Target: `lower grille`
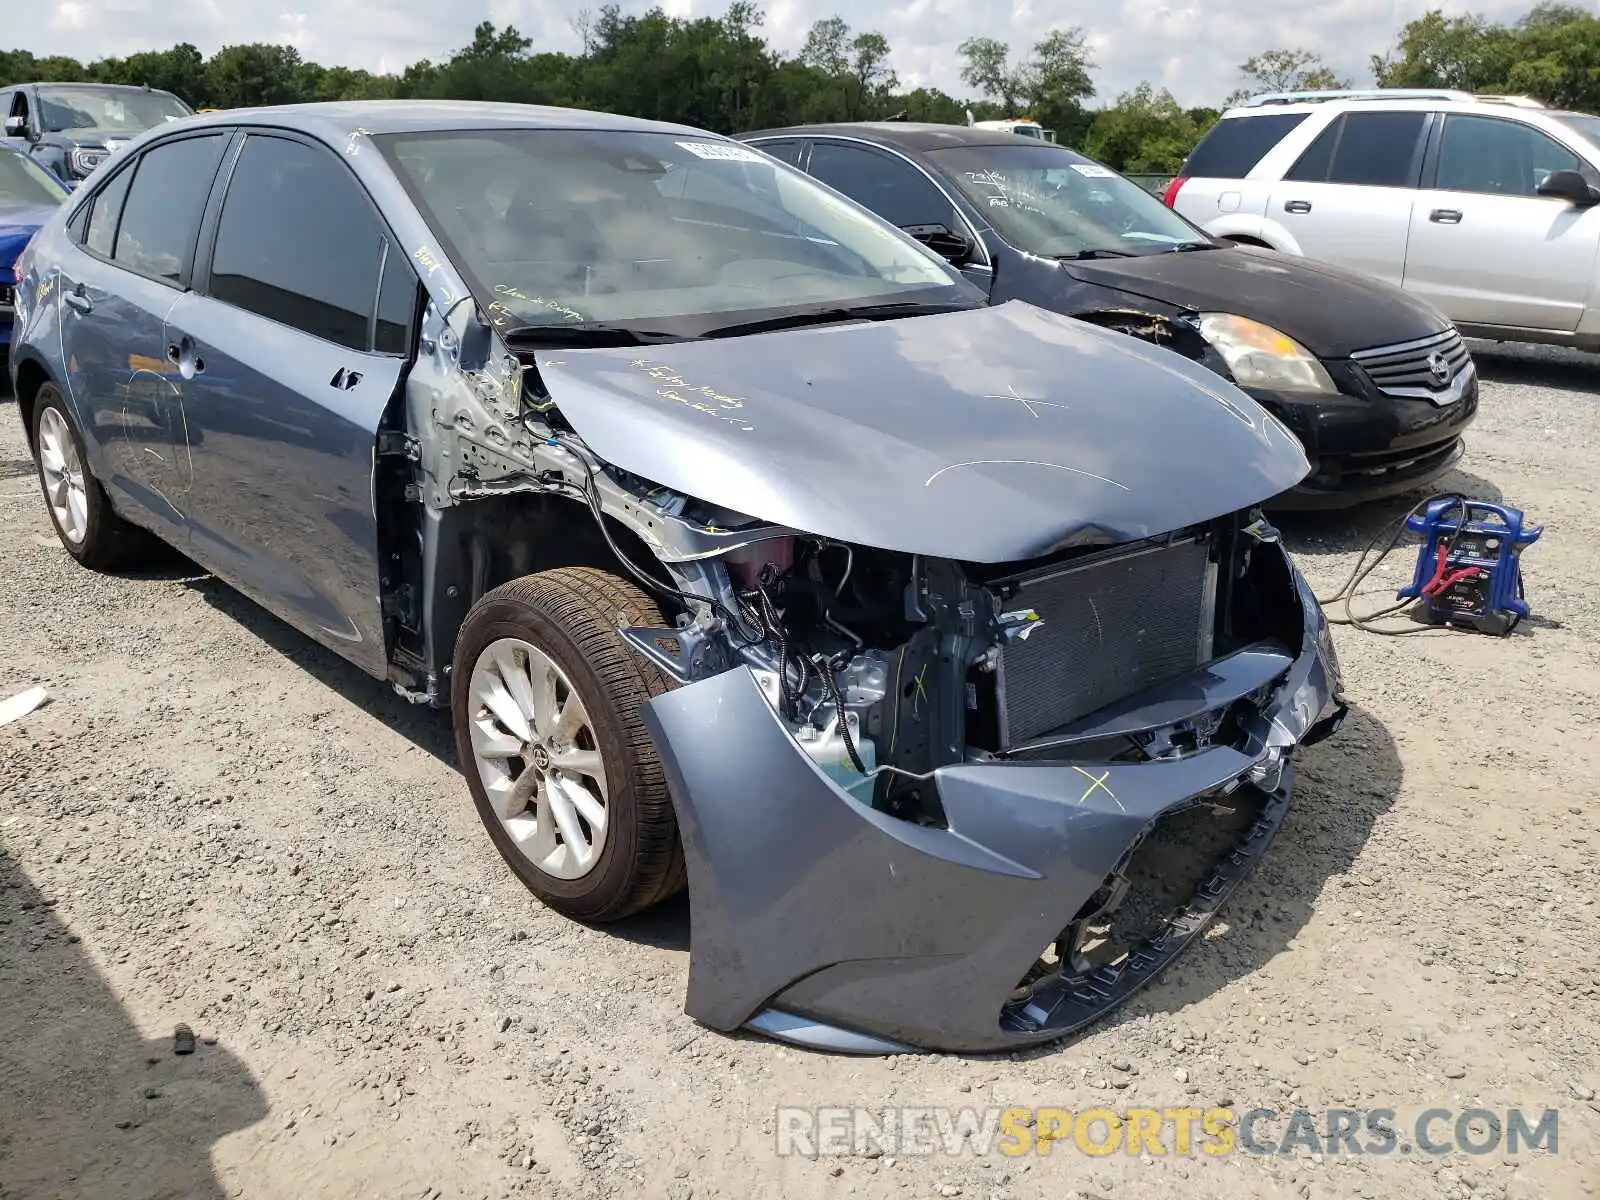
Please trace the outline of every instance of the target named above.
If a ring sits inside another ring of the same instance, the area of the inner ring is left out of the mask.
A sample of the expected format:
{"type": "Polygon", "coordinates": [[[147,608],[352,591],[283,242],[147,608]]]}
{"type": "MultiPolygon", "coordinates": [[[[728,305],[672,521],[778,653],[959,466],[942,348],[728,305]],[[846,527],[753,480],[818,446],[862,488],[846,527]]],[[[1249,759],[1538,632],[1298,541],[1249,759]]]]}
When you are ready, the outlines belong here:
{"type": "Polygon", "coordinates": [[[1172,544],[1111,553],[1025,579],[1008,607],[1031,607],[1043,621],[1026,639],[1004,647],[997,667],[1001,743],[1006,749],[1058,728],[1128,696],[1191,671],[1210,656],[1215,602],[1215,573],[1208,540],[1190,539],[1172,544]]]}
{"type": "Polygon", "coordinates": [[[1452,327],[1440,334],[1410,342],[1358,351],[1351,356],[1381,392],[1395,397],[1432,399],[1435,395],[1448,391],[1462,370],[1471,364],[1470,353],[1459,333],[1452,327]]]}
{"type": "Polygon", "coordinates": [[[7,284],[0,284],[0,311],[12,311],[14,304],[14,291],[12,286],[7,284]]]}

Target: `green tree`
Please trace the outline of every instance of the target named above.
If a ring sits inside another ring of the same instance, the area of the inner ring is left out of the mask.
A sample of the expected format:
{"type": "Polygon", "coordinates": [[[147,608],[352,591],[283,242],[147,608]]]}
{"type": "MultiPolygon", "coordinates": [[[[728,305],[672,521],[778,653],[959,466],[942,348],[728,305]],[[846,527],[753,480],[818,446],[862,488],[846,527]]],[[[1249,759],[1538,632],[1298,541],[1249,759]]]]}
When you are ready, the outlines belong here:
{"type": "Polygon", "coordinates": [[[1393,51],[1372,61],[1374,78],[1381,87],[1453,88],[1476,91],[1490,89],[1506,81],[1514,53],[1510,31],[1476,15],[1448,18],[1439,10],[1434,10],[1407,24],[1400,33],[1393,51]]]}
{"type": "Polygon", "coordinates": [[[1167,89],[1157,91],[1146,83],[1118,97],[1114,104],[1095,113],[1082,145],[1085,153],[1120,171],[1138,174],[1168,174],[1176,172],[1203,132],[1200,123],[1192,113],[1181,108],[1167,89]]]}
{"type": "Polygon", "coordinates": [[[1093,66],[1081,28],[1054,30],[1034,46],[1031,58],[1012,64],[1010,47],[994,38],[969,38],[957,48],[962,60],[961,79],[999,107],[999,116],[1019,116],[1025,106],[1029,116],[1058,131],[1059,140],[1069,141],[1087,125],[1081,103],[1096,91],[1090,73],[1093,66]]]}
{"type": "Polygon", "coordinates": [[[960,77],[967,86],[975,88],[985,97],[997,101],[1008,115],[1014,115],[1017,100],[1023,91],[1024,83],[1022,72],[1010,66],[1010,49],[1004,42],[988,37],[975,37],[964,40],[956,49],[962,60],[960,77]]]}
{"type": "Polygon", "coordinates": [[[1238,69],[1247,85],[1228,97],[1226,104],[1231,106],[1252,95],[1264,92],[1335,90],[1351,87],[1350,81],[1342,78],[1315,53],[1303,49],[1290,48],[1269,50],[1246,60],[1238,69]]]}
{"type": "Polygon", "coordinates": [[[211,106],[226,108],[305,102],[315,97],[315,83],[302,68],[306,66],[295,48],[282,45],[254,43],[226,46],[208,60],[203,77],[204,94],[211,106]]]}

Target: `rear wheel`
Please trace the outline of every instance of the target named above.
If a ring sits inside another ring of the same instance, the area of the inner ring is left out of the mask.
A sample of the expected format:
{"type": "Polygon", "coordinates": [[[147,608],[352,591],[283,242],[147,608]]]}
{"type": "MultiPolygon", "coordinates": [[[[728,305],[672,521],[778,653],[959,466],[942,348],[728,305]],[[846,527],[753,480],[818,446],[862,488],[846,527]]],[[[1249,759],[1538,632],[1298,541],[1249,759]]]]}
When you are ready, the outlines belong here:
{"type": "Polygon", "coordinates": [[[668,689],[664,677],[626,648],[616,633],[620,625],[660,625],[662,618],[654,603],[634,585],[600,570],[567,567],[517,579],[485,595],[470,611],[459,634],[453,669],[452,711],[458,754],[481,819],[499,852],[524,883],[549,906],[575,919],[598,922],[619,919],[662,900],[684,886],[683,863],[676,821],[661,765],[639,715],[645,702],[668,689]]]}
{"type": "Polygon", "coordinates": [[[34,446],[40,481],[52,522],[63,545],[84,567],[104,571],[125,565],[145,543],[144,533],[118,516],[100,483],[88,470],[85,447],[58,387],[47,382],[37,391],[34,410],[34,446]]]}

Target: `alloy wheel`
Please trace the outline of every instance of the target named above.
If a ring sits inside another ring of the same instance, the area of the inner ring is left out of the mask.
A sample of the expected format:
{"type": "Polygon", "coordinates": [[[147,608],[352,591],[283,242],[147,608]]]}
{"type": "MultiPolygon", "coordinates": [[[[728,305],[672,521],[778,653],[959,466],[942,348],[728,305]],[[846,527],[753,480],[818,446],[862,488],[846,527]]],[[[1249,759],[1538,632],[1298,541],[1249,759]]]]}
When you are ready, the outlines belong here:
{"type": "Polygon", "coordinates": [[[608,832],[607,775],[588,711],[569,677],[546,652],[519,638],[502,638],[486,647],[475,662],[469,686],[471,739],[476,768],[493,809],[510,840],[536,869],[556,879],[581,879],[597,866],[608,832]]]}

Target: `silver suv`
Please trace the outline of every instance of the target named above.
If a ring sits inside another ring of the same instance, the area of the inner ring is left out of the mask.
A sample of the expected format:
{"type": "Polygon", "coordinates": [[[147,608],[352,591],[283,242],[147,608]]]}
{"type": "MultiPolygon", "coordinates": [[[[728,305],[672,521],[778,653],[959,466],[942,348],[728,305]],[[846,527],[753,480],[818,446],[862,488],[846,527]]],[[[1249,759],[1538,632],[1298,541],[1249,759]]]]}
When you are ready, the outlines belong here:
{"type": "Polygon", "coordinates": [[[1435,305],[1470,336],[1600,348],[1600,116],[1550,110],[1527,98],[1476,96],[1454,90],[1268,93],[1227,112],[1197,146],[1163,196],[1170,207],[1216,236],[1355,268],[1397,285],[1435,305]]]}

